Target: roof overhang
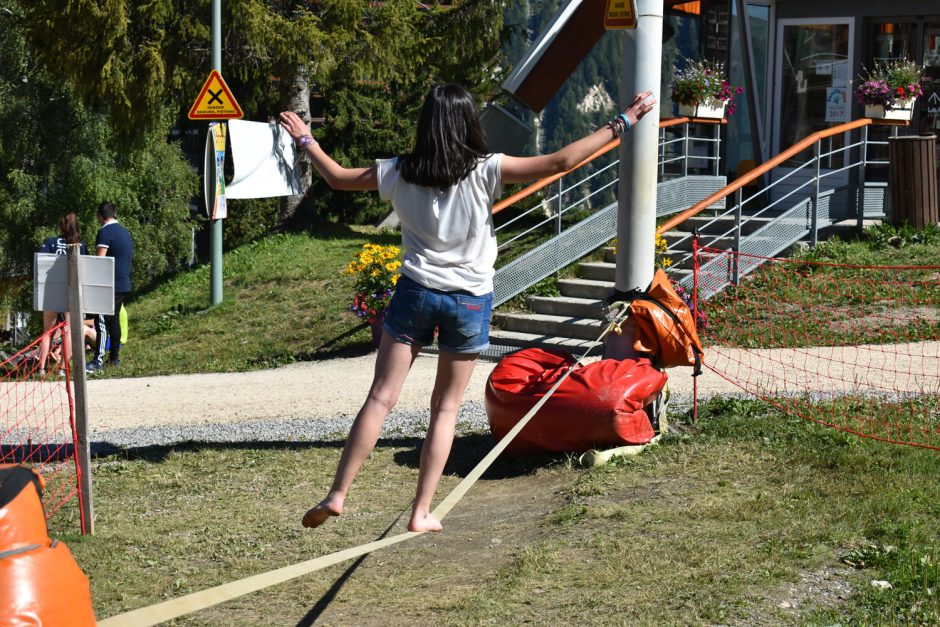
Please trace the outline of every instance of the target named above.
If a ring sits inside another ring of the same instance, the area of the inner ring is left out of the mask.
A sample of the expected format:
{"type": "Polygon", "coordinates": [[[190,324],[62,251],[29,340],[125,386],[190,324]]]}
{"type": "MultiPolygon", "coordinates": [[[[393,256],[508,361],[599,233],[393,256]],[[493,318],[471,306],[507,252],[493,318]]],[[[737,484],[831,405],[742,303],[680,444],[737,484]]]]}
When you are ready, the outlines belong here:
{"type": "MultiPolygon", "coordinates": [[[[555,17],[515,67],[503,83],[501,87],[533,111],[540,112],[557,92],[606,31],[604,27],[606,0],[570,0],[555,17]]],[[[696,3],[682,2],[678,0],[664,0],[666,9],[679,4],[681,9],[688,10],[696,3]]]]}

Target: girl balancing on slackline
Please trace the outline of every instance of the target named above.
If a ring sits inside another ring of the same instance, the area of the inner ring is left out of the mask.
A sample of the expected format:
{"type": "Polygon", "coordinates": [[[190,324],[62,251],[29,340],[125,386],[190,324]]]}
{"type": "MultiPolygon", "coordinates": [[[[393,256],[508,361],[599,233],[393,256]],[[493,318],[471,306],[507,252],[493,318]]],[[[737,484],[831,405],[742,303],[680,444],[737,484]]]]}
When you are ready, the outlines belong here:
{"type": "Polygon", "coordinates": [[[439,353],[436,378],[430,401],[430,424],[421,452],[416,495],[408,527],[409,531],[441,531],[442,523],[430,513],[431,504],[451,448],[458,409],[479,354],[488,347],[494,265],[497,249],[491,208],[504,183],[522,183],[567,171],[631,127],[656,106],[649,91],[637,95],[629,107],[605,126],[553,153],[534,157],[517,157],[489,152],[473,99],[464,88],[453,84],[434,86],[427,95],[419,118],[413,151],[398,157],[378,160],[369,168],[344,168],[333,160],[313,138],[307,125],[293,111],[280,113],[280,124],[295,139],[328,185],[336,190],[377,190],[383,199],[390,201],[400,220],[404,253],[400,277],[385,317],[371,388],[353,423],[328,495],[303,515],[302,525],[312,528],[343,512],[345,497],[356,474],[376,444],[384,421],[396,402],[408,372],[421,348],[433,340],[434,329],[438,329],[439,353]]]}

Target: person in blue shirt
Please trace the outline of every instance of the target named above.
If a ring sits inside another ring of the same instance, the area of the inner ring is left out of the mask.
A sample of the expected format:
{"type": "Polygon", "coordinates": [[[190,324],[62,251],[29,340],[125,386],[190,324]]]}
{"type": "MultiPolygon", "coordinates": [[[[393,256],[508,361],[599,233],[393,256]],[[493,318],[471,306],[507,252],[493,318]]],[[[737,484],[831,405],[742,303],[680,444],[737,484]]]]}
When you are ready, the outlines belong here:
{"type": "MultiPolygon", "coordinates": [[[[38,249],[39,253],[63,255],[67,254],[69,244],[80,244],[80,254],[87,254],[87,247],[81,240],[76,214],[70,211],[58,220],[59,235],[46,238],[38,249]]],[[[68,312],[43,311],[43,334],[40,341],[40,345],[38,371],[40,376],[44,376],[51,345],[52,337],[49,331],[56,325],[58,317],[62,314],[67,323],[62,334],[62,355],[63,359],[60,363],[59,375],[63,377],[65,373],[64,366],[70,355],[70,341],[69,316],[68,312]]]]}
{"type": "MultiPolygon", "coordinates": [[[[131,288],[131,267],[133,256],[133,241],[129,231],[116,220],[116,208],[112,202],[103,202],[97,210],[97,219],[101,226],[95,242],[97,256],[108,256],[114,258],[114,314],[103,318],[105,329],[100,329],[100,324],[96,324],[96,338],[95,355],[101,355],[100,348],[105,336],[110,338],[110,352],[108,364],[112,366],[120,366],[120,344],[121,332],[119,312],[131,288]]],[[[97,372],[105,365],[97,358],[85,366],[88,372],[97,372]]]]}

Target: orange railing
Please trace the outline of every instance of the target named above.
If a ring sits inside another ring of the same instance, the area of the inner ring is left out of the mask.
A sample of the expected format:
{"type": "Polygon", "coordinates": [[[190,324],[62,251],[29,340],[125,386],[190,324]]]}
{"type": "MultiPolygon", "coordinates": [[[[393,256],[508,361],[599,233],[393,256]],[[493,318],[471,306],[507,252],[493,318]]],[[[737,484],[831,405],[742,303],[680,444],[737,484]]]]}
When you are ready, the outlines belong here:
{"type": "Polygon", "coordinates": [[[725,187],[699,202],[688,209],[677,214],[667,220],[657,228],[657,233],[661,234],[674,228],[686,220],[696,215],[717,202],[764,175],[775,167],[810,147],[820,140],[873,124],[873,119],[863,118],[813,133],[771,159],[736,179],[725,187]]]}
{"type": "MultiPolygon", "coordinates": [[[[620,138],[615,138],[584,160],[569,170],[542,179],[494,204],[492,212],[494,214],[537,192],[563,177],[602,156],[618,146],[620,142],[620,138]]],[[[692,122],[699,123],[726,123],[726,120],[712,120],[684,117],[662,119],[657,126],[661,129],[692,122]]]]}

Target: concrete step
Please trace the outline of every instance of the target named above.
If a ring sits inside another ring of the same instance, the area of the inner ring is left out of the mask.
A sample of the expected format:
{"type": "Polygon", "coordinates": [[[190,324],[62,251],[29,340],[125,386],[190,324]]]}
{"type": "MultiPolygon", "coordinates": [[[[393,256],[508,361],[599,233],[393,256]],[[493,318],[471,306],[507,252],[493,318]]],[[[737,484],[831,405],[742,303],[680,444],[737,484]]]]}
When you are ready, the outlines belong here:
{"type": "Polygon", "coordinates": [[[563,296],[553,297],[531,296],[528,300],[529,306],[535,313],[552,315],[603,319],[607,301],[600,299],[576,298],[563,296]]]}
{"type": "Polygon", "coordinates": [[[494,312],[493,317],[493,323],[501,330],[548,336],[574,338],[585,340],[595,339],[602,333],[605,323],[597,319],[543,314],[505,313],[494,312]]]}
{"type": "Polygon", "coordinates": [[[613,282],[601,281],[582,279],[559,279],[557,283],[561,294],[568,297],[601,300],[608,298],[613,291],[614,286],[613,282]]]}
{"type": "Polygon", "coordinates": [[[545,335],[516,332],[497,329],[493,329],[490,334],[490,343],[495,346],[505,346],[517,349],[533,347],[562,350],[577,356],[581,355],[588,351],[589,355],[602,356],[604,351],[603,343],[595,345],[592,340],[586,340],[545,335]]]}
{"type": "Polygon", "coordinates": [[[616,264],[611,262],[583,262],[578,265],[580,278],[591,280],[614,282],[615,278],[616,264]]]}

